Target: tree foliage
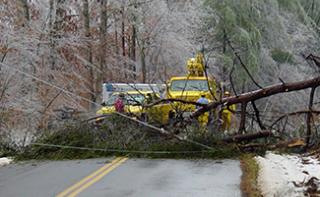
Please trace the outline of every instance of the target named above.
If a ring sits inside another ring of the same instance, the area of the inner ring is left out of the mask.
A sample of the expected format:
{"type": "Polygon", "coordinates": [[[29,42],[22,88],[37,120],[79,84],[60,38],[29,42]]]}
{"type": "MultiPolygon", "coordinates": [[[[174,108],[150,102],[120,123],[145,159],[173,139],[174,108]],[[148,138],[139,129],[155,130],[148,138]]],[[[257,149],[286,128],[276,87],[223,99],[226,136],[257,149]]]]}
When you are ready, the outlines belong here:
{"type": "Polygon", "coordinates": [[[261,43],[261,33],[258,27],[259,10],[257,8],[251,1],[234,1],[230,0],[228,1],[205,1],[204,6],[210,12],[214,15],[208,15],[205,21],[205,27],[203,28],[213,31],[210,35],[215,35],[206,44],[210,45],[221,46],[219,53],[224,60],[229,59],[228,64],[224,64],[225,70],[226,72],[230,71],[233,66],[236,66],[236,71],[234,75],[239,84],[247,83],[247,77],[243,71],[239,67],[239,62],[235,59],[234,52],[228,45],[229,40],[235,47],[241,50],[241,55],[245,64],[246,64],[251,72],[256,71],[259,61],[259,51],[261,43]]]}
{"type": "MultiPolygon", "coordinates": [[[[313,17],[316,16],[312,10],[316,9],[317,5],[314,1],[303,1],[295,0],[291,1],[283,0],[274,0],[265,2],[256,0],[243,0],[239,1],[231,0],[222,1],[216,0],[204,0],[203,6],[206,11],[203,17],[203,26],[201,27],[204,43],[210,54],[214,64],[220,66],[220,72],[217,77],[225,81],[232,70],[232,77],[236,83],[236,89],[241,90],[245,87],[251,88],[252,84],[240,65],[239,58],[234,54],[237,53],[251,73],[254,73],[255,77],[261,79],[265,69],[274,72],[278,63],[283,63],[294,64],[297,58],[302,65],[307,65],[301,58],[301,54],[307,50],[305,49],[318,51],[319,37],[314,33],[317,31],[312,24],[316,24],[313,17]],[[234,50],[228,45],[228,41],[233,46],[234,50]],[[283,60],[284,56],[289,59],[283,60]]],[[[263,85],[266,82],[262,80],[263,85]]]]}

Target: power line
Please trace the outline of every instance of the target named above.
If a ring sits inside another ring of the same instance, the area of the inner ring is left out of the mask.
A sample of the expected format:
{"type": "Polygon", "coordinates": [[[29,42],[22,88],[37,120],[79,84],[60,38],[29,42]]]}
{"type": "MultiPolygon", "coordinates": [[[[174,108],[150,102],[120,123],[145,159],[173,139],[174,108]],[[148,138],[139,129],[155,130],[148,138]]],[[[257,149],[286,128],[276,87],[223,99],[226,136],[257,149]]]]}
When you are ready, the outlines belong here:
{"type": "Polygon", "coordinates": [[[32,145],[39,146],[56,148],[67,149],[83,150],[94,151],[112,152],[115,153],[130,153],[149,154],[181,154],[200,153],[207,153],[212,152],[207,150],[197,151],[152,151],[134,150],[117,149],[99,148],[81,147],[76,146],[60,145],[54,144],[36,143],[29,143],[32,145]]]}

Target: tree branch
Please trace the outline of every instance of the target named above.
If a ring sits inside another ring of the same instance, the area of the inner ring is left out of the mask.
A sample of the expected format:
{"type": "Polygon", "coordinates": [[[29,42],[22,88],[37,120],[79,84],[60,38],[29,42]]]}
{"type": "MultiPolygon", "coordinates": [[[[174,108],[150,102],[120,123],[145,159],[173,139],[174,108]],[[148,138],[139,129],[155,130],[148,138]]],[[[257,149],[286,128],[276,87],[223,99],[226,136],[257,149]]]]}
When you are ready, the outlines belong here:
{"type": "Polygon", "coordinates": [[[227,42],[230,47],[232,50],[234,54],[237,58],[239,61],[241,65],[244,69],[248,75],[249,77],[253,82],[256,86],[262,89],[263,87],[258,84],[253,77],[246,66],[243,62],[241,58],[237,52],[236,52],[229,39],[228,38],[227,42]]]}
{"type": "Polygon", "coordinates": [[[236,97],[238,96],[235,88],[234,85],[232,77],[232,75],[234,71],[234,66],[233,66],[229,74],[229,79],[231,86],[232,89],[236,97]]]}
{"type": "Polygon", "coordinates": [[[260,113],[254,101],[251,101],[251,103],[255,112],[255,115],[259,126],[261,130],[265,130],[266,128],[262,123],[261,119],[260,118],[260,113]]]}
{"type": "MultiPolygon", "coordinates": [[[[292,113],[285,114],[281,116],[275,121],[273,122],[269,128],[272,129],[274,125],[275,125],[284,118],[290,116],[298,115],[303,114],[307,114],[311,112],[308,110],[301,110],[303,111],[290,112],[292,113]]],[[[320,114],[320,111],[316,111],[314,110],[310,113],[316,114],[320,114]]]]}
{"type": "Polygon", "coordinates": [[[244,141],[248,141],[260,138],[266,138],[274,135],[272,133],[271,131],[260,131],[262,132],[258,132],[253,134],[240,135],[236,135],[228,138],[223,139],[224,142],[231,143],[239,142],[244,141]]]}

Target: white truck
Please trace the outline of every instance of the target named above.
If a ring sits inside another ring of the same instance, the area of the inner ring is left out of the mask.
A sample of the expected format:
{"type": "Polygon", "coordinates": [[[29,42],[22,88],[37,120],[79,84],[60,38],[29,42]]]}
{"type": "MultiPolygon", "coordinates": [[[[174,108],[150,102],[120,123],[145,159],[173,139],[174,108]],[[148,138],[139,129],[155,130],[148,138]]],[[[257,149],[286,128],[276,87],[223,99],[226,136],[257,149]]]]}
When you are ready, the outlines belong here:
{"type": "Polygon", "coordinates": [[[160,93],[160,94],[165,91],[165,84],[155,84],[135,83],[103,83],[102,86],[102,103],[106,102],[111,95],[112,93],[117,92],[139,91],[151,91],[156,93],[160,93]]]}

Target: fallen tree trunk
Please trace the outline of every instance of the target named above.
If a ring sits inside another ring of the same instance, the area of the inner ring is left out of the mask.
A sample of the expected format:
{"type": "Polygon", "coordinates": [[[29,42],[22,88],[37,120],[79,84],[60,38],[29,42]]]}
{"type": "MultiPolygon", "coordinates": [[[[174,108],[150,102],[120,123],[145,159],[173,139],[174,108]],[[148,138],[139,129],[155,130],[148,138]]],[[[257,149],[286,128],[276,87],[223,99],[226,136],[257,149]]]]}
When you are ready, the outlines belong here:
{"type": "Polygon", "coordinates": [[[281,141],[275,144],[270,144],[272,143],[267,144],[261,143],[256,143],[240,145],[239,146],[242,150],[246,149],[250,149],[252,150],[258,148],[265,148],[270,150],[283,149],[281,148],[292,149],[302,148],[306,145],[305,143],[302,139],[296,138],[298,139],[293,139],[286,141],[281,141]]]}
{"type": "Polygon", "coordinates": [[[221,105],[226,105],[228,106],[234,104],[251,102],[262,98],[281,93],[296,91],[305,89],[309,88],[318,87],[320,84],[320,77],[315,77],[315,78],[307,80],[296,82],[286,83],[282,83],[265,87],[265,88],[241,94],[237,96],[233,96],[225,98],[224,98],[220,101],[210,103],[206,106],[201,108],[191,115],[191,118],[195,118],[206,112],[216,108],[221,105]]]}
{"type": "Polygon", "coordinates": [[[262,132],[258,132],[253,134],[249,134],[237,135],[223,139],[224,142],[229,143],[235,143],[245,141],[249,141],[260,138],[264,138],[273,136],[272,132],[270,131],[260,131],[262,132]]]}

